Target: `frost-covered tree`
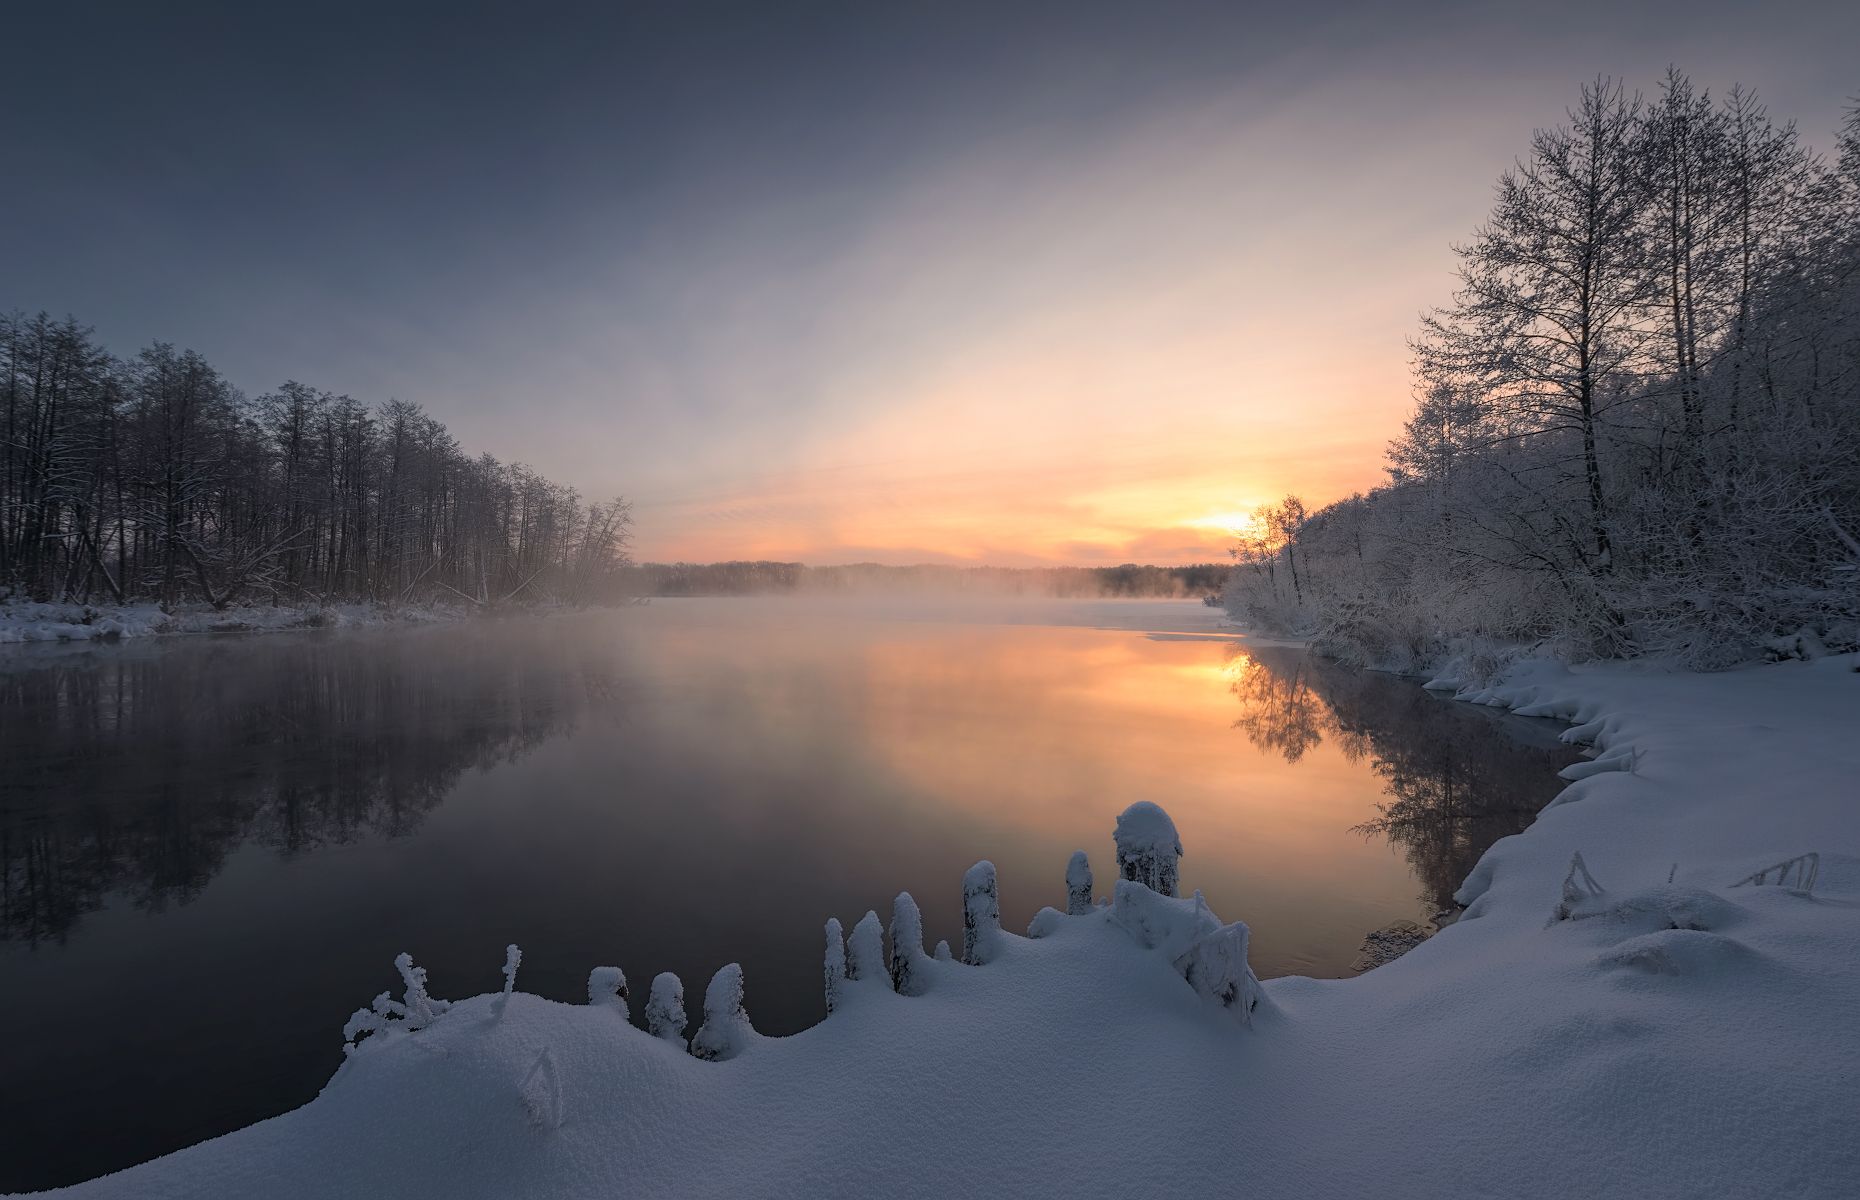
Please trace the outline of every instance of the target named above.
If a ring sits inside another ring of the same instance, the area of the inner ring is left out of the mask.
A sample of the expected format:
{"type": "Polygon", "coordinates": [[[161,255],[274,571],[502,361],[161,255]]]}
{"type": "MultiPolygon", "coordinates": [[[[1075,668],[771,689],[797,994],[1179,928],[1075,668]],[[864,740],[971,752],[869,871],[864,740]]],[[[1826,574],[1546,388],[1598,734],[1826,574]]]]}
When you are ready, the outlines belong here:
{"type": "Polygon", "coordinates": [[[1092,907],[1093,879],[1086,851],[1077,850],[1071,856],[1066,869],[1067,915],[1088,915],[1092,907]]]}
{"type": "Polygon", "coordinates": [[[1181,844],[1173,821],[1161,807],[1149,801],[1139,801],[1132,804],[1118,816],[1114,835],[1118,865],[1123,879],[1140,883],[1162,895],[1172,897],[1177,895],[1181,844]]]}
{"type": "Polygon", "coordinates": [[[653,978],[645,1011],[648,1032],[654,1037],[671,1042],[681,1047],[686,1045],[684,1031],[688,1022],[685,1008],[682,982],[676,974],[664,972],[653,978]]]}
{"type": "Polygon", "coordinates": [[[824,988],[826,1013],[831,1014],[842,1003],[848,968],[845,941],[841,924],[837,918],[829,918],[825,925],[824,988]]]}
{"type": "Polygon", "coordinates": [[[883,933],[881,924],[875,912],[869,911],[856,924],[848,940],[846,978],[853,981],[868,981],[888,978],[883,951],[883,933]]]}
{"type": "Polygon", "coordinates": [[[1417,340],[1416,408],[1389,452],[1389,483],[1288,523],[1266,510],[1239,541],[1224,600],[1236,618],[1311,636],[1319,649],[1358,664],[1415,672],[1453,657],[1477,676],[1498,665],[1507,645],[1541,645],[1571,656],[1663,654],[1705,669],[1763,657],[1860,648],[1860,187],[1860,135],[1849,113],[1835,164],[1823,161],[1742,87],[1713,98],[1675,70],[1644,106],[1607,80],[1584,88],[1567,124],[1535,133],[1528,154],[1500,180],[1492,215],[1460,253],[1460,286],[1450,305],[1428,317],[1417,340]]]}
{"type": "Polygon", "coordinates": [[[929,987],[927,967],[928,959],[924,952],[922,920],[918,907],[908,892],[902,892],[895,898],[890,930],[890,977],[894,990],[903,995],[914,996],[923,994],[929,987]]]}
{"type": "Polygon", "coordinates": [[[964,943],[962,962],[979,966],[998,957],[1001,937],[999,901],[995,865],[984,859],[965,872],[963,883],[964,943]]]}
{"type": "Polygon", "coordinates": [[[625,976],[621,968],[610,966],[602,966],[591,969],[588,981],[589,1002],[591,1006],[608,1008],[618,1012],[623,1018],[630,1019],[630,997],[625,976]]]}
{"type": "Polygon", "coordinates": [[[706,990],[703,1021],[691,1044],[691,1053],[697,1058],[710,1061],[728,1060],[740,1054],[754,1035],[744,1004],[743,973],[740,965],[732,963],[719,969],[706,990]]]}

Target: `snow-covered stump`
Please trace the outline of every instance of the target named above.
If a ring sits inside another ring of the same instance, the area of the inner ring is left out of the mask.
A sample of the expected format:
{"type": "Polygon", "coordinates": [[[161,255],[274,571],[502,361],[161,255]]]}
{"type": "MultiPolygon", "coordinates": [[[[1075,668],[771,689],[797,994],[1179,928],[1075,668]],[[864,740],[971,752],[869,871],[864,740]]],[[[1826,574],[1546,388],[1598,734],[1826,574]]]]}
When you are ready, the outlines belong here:
{"type": "Polygon", "coordinates": [[[1115,835],[1117,863],[1123,879],[1140,883],[1165,896],[1177,897],[1179,873],[1178,861],[1183,852],[1174,822],[1161,807],[1147,800],[1131,804],[1117,819],[1115,835]]]}
{"type": "Polygon", "coordinates": [[[921,995],[928,989],[927,957],[924,952],[921,914],[914,900],[908,892],[902,892],[895,898],[890,930],[891,953],[889,966],[892,986],[900,995],[913,996],[921,995]]]}
{"type": "Polygon", "coordinates": [[[589,1002],[591,1006],[609,1008],[618,1012],[623,1019],[630,1019],[630,995],[624,973],[619,967],[601,966],[591,970],[588,981],[589,1002]]]}
{"type": "Polygon", "coordinates": [[[704,1021],[691,1043],[691,1053],[700,1060],[725,1061],[741,1053],[754,1033],[744,1006],[743,972],[740,964],[731,963],[720,968],[707,988],[704,1004],[704,1021]]]}
{"type": "Polygon", "coordinates": [[[1093,878],[1086,851],[1078,850],[1073,853],[1066,869],[1067,915],[1077,916],[1090,914],[1092,906],[1093,878]]]}
{"type": "Polygon", "coordinates": [[[655,977],[651,985],[645,1012],[648,1032],[654,1037],[683,1047],[687,1045],[684,1033],[688,1020],[684,1004],[684,992],[681,981],[676,974],[665,972],[655,977]]]}
{"type": "Polygon", "coordinates": [[[975,864],[965,873],[963,881],[964,936],[963,962],[973,965],[980,965],[992,961],[999,953],[1001,930],[996,869],[992,861],[984,860],[975,864]]]}
{"type": "Polygon", "coordinates": [[[848,980],[858,982],[887,979],[887,969],[883,953],[883,936],[882,927],[875,912],[869,911],[855,926],[848,940],[846,974],[848,980]]]}
{"type": "Polygon", "coordinates": [[[824,988],[826,1010],[829,1015],[842,1003],[848,968],[844,935],[838,918],[829,918],[825,925],[824,988]]]}

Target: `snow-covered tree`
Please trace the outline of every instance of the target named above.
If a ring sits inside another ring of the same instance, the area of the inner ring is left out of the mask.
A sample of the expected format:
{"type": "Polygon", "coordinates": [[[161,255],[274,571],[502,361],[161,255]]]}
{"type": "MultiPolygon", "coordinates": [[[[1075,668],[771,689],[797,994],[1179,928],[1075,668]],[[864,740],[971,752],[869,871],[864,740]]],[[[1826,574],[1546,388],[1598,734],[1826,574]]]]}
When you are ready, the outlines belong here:
{"type": "Polygon", "coordinates": [[[837,918],[829,918],[825,925],[824,988],[826,1013],[831,1014],[842,1002],[848,967],[845,942],[841,924],[837,918]]]}
{"type": "Polygon", "coordinates": [[[588,981],[588,993],[590,1006],[609,1008],[615,1010],[624,1018],[630,1019],[630,997],[625,976],[621,968],[610,966],[602,966],[591,969],[588,981]]]}
{"type": "Polygon", "coordinates": [[[1068,863],[1066,872],[1067,910],[1068,915],[1083,915],[1091,912],[1092,904],[1093,878],[1086,852],[1078,849],[1072,855],[1068,863]]]}
{"type": "Polygon", "coordinates": [[[867,981],[887,978],[887,970],[883,952],[883,933],[881,924],[875,912],[869,911],[856,924],[848,940],[847,967],[846,978],[853,981],[867,981]]]}
{"type": "Polygon", "coordinates": [[[645,1011],[648,1032],[654,1037],[684,1047],[686,1043],[684,1032],[688,1022],[685,1009],[682,982],[676,974],[664,972],[653,978],[645,1011]]]}
{"type": "Polygon", "coordinates": [[[703,1022],[690,1044],[693,1056],[710,1061],[724,1061],[740,1054],[754,1035],[744,1004],[743,972],[739,964],[731,963],[719,969],[706,990],[703,1022]]]}
{"type": "Polygon", "coordinates": [[[1001,936],[998,892],[995,865],[984,859],[965,872],[963,883],[964,947],[962,962],[974,965],[987,963],[998,956],[1001,936]]]}
{"type": "Polygon", "coordinates": [[[890,976],[893,988],[900,994],[910,996],[922,995],[927,989],[929,982],[926,966],[929,960],[924,952],[922,921],[918,906],[908,892],[902,892],[895,898],[890,930],[890,976]]]}
{"type": "Polygon", "coordinates": [[[1115,835],[1117,861],[1122,878],[1140,883],[1165,896],[1177,896],[1179,872],[1178,862],[1183,852],[1173,821],[1161,807],[1149,801],[1137,801],[1117,817],[1115,835]]]}

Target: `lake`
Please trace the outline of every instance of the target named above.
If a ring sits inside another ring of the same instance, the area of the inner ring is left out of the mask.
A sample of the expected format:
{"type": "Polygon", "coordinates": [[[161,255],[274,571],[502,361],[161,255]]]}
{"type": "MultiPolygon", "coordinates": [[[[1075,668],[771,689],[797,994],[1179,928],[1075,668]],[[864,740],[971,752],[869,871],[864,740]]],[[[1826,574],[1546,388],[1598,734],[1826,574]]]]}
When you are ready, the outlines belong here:
{"type": "Polygon", "coordinates": [[[0,1124],[0,1191],[45,1187],[103,1174],[309,1101],[340,1063],[343,1020],[397,980],[391,959],[409,950],[446,998],[496,989],[506,943],[522,946],[521,990],[582,1002],[590,967],[617,964],[632,984],[636,1020],[654,973],[678,972],[694,1012],[716,967],[743,963],[750,1016],[764,1033],[791,1033],[820,1019],[822,922],[834,915],[847,925],[908,889],[922,906],[928,941],[960,941],[960,876],[981,857],[998,865],[1004,925],[1018,932],[1042,905],[1063,907],[1066,859],[1081,847],[1108,892],[1115,814],[1138,798],[1162,803],[1179,825],[1184,892],[1199,887],[1221,918],[1249,922],[1257,973],[1344,976],[1369,930],[1439,912],[1487,844],[1527,826],[1575,755],[1555,741],[1558,727],[1428,695],[1412,681],[1346,669],[1293,648],[1238,639],[1197,602],[689,599],[604,612],[391,630],[213,637],[0,651],[0,1025],[8,1032],[0,1124]]]}

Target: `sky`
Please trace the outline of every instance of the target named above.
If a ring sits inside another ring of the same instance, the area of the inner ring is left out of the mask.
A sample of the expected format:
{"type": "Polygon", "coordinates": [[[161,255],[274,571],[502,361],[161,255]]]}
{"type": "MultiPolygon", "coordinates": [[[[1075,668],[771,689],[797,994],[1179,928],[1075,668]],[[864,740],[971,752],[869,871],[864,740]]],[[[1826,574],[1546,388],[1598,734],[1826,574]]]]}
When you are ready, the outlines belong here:
{"type": "Polygon", "coordinates": [[[1315,506],[1375,485],[1411,400],[1406,341],[1422,311],[1450,298],[1454,244],[1483,219],[1497,174],[1600,73],[1649,91],[1670,62],[1716,92],[1742,81],[1823,149],[1860,82],[1860,4],[1539,4],[701,3],[661,5],[41,5],[9,12],[0,103],[0,308],[75,314],[120,354],[158,339],[198,349],[249,394],[294,379],[370,401],[416,400],[470,449],[525,463],[594,497],[631,497],[641,559],[1104,564],[1220,560],[1248,510],[1291,490],[1315,506]]]}

